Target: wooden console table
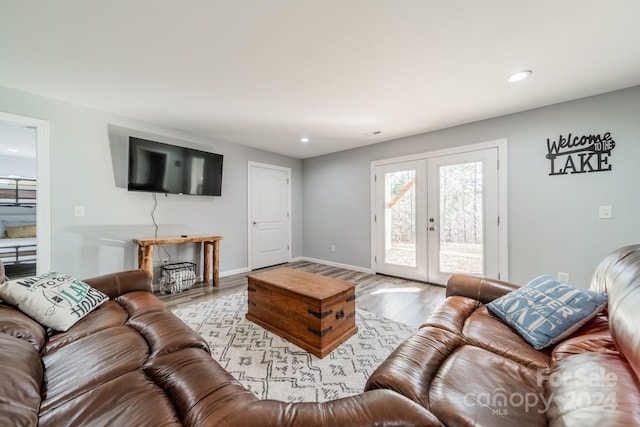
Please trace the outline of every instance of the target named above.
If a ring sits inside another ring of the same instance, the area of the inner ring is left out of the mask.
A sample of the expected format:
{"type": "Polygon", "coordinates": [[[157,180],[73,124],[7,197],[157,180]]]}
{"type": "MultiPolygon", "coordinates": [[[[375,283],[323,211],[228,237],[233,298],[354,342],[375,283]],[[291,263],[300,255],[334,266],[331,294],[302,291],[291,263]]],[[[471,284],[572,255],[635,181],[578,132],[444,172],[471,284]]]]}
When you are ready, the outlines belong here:
{"type": "Polygon", "coordinates": [[[154,246],[166,244],[199,243],[203,244],[204,251],[203,262],[204,264],[203,279],[206,284],[211,278],[211,264],[213,267],[213,286],[219,287],[219,241],[224,238],[221,236],[187,236],[185,237],[169,237],[136,239],[132,240],[138,245],[138,268],[146,270],[153,278],[153,256],[154,246]]]}

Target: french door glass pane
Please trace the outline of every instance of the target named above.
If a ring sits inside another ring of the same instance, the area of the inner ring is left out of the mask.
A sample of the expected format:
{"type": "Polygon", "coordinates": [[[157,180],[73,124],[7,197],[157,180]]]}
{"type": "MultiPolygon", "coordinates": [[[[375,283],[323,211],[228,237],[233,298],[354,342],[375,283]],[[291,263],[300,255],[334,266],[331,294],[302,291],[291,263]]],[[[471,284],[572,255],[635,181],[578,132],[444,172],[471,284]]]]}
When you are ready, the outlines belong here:
{"type": "Polygon", "coordinates": [[[407,170],[405,171],[389,172],[385,174],[385,257],[384,262],[388,264],[415,267],[417,262],[416,253],[416,195],[415,186],[416,170],[407,170]]]}
{"type": "Polygon", "coordinates": [[[440,166],[439,172],[440,190],[440,271],[481,275],[483,274],[484,258],[483,213],[483,196],[482,191],[483,163],[481,161],[468,163],[440,166]]]}

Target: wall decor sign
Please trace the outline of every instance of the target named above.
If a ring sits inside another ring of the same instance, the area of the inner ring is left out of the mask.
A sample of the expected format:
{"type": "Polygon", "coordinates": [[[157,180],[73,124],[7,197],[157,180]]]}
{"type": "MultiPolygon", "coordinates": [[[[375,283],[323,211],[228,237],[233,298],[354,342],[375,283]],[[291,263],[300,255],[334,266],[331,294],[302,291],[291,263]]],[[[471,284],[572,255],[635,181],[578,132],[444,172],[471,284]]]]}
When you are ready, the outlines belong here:
{"type": "Polygon", "coordinates": [[[611,136],[611,132],[607,132],[601,135],[593,135],[575,136],[571,133],[565,138],[561,133],[557,141],[553,141],[547,138],[547,158],[551,163],[551,171],[548,175],[564,175],[578,173],[611,171],[611,165],[609,159],[611,152],[615,147],[616,143],[611,136]]]}
{"type": "Polygon", "coordinates": [[[603,134],[576,136],[570,133],[565,137],[561,134],[555,142],[547,138],[547,145],[548,153],[545,157],[550,160],[550,165],[551,171],[548,175],[562,175],[580,173],[607,171],[613,170],[609,160],[611,153],[615,146],[615,141],[612,139],[610,131],[603,134]]]}

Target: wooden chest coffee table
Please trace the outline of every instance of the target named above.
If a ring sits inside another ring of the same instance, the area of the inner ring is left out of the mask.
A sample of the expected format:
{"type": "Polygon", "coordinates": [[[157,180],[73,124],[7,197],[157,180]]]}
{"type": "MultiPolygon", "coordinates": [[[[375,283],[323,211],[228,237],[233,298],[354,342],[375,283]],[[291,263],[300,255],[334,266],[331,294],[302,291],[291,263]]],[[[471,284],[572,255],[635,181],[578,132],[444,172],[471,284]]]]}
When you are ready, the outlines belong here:
{"type": "Polygon", "coordinates": [[[272,270],[248,275],[248,306],[247,319],[284,338],[322,359],[348,338],[357,332],[355,321],[355,284],[352,282],[286,268],[279,268],[272,270]]]}

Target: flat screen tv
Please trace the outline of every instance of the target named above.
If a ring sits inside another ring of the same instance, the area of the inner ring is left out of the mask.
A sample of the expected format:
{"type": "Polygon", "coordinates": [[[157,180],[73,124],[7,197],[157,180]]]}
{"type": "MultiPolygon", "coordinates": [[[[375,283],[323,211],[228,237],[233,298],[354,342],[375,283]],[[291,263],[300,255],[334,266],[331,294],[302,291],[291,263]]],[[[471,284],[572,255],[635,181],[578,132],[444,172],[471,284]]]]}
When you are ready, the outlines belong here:
{"type": "Polygon", "coordinates": [[[129,143],[128,191],[143,191],[170,194],[179,194],[221,196],[222,185],[223,155],[138,138],[130,136],[129,143]]]}

